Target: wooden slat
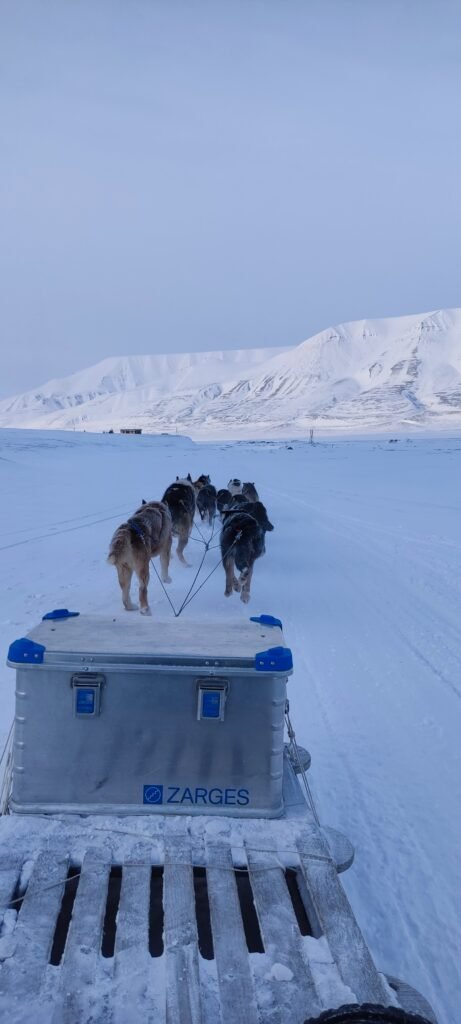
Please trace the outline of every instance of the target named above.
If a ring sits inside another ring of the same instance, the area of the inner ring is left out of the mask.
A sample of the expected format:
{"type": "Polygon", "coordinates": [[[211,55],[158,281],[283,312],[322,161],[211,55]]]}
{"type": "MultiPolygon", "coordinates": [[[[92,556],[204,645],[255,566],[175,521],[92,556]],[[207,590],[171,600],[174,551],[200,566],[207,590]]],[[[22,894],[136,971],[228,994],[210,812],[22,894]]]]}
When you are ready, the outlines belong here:
{"type": "Polygon", "coordinates": [[[11,900],[22,869],[23,860],[23,856],[12,853],[4,853],[1,850],[0,855],[0,926],[3,920],[4,914],[11,900]]]}
{"type": "Polygon", "coordinates": [[[187,839],[179,837],[176,841],[167,842],[165,852],[164,889],[166,980],[166,1019],[168,1024],[199,1024],[202,1020],[198,967],[198,944],[191,853],[187,839]]]}
{"type": "Polygon", "coordinates": [[[119,907],[117,917],[117,927],[115,953],[118,960],[118,970],[123,972],[123,966],[120,958],[122,953],[127,950],[140,954],[148,952],[149,932],[149,910],[151,867],[150,863],[131,863],[123,865],[121,890],[119,907]]]}
{"type": "MultiPolygon", "coordinates": [[[[0,852],[0,931],[1,931],[7,909],[15,891],[16,884],[20,876],[23,862],[23,857],[17,855],[0,852]]],[[[14,951],[14,932],[10,933],[8,929],[5,929],[5,934],[0,937],[0,964],[5,959],[12,956],[14,951]]],[[[18,905],[17,905],[9,911],[10,916],[17,912],[18,905]]]]}
{"type": "Polygon", "coordinates": [[[17,882],[19,878],[23,862],[23,856],[12,853],[11,854],[0,852],[0,914],[2,916],[12,897],[17,882]]]}
{"type": "Polygon", "coordinates": [[[151,958],[149,951],[149,919],[151,866],[150,862],[130,860],[128,864],[123,865],[121,891],[117,922],[115,953],[115,972],[114,987],[111,999],[114,1008],[112,1024],[125,1024],[131,1016],[136,1017],[145,1024],[163,1024],[165,1016],[164,974],[160,958],[151,958]]]}
{"type": "Polygon", "coordinates": [[[39,854],[31,876],[13,935],[12,954],[4,963],[0,976],[0,988],[3,994],[14,992],[23,992],[25,999],[39,991],[45,975],[45,970],[49,960],[56,924],[67,875],[68,856],[54,855],[45,850],[39,854]]]}
{"type": "Polygon", "coordinates": [[[302,939],[288,890],[283,869],[279,866],[276,854],[254,851],[248,846],[247,853],[250,877],[265,951],[272,965],[279,964],[293,972],[291,980],[273,980],[269,982],[275,1002],[280,1008],[282,1021],[288,1020],[294,1024],[301,1024],[307,1018],[319,1013],[321,1008],[310,969],[302,954],[302,939]]]}
{"type": "Polygon", "coordinates": [[[213,940],[219,987],[222,1024],[233,1024],[237,1021],[245,1021],[245,1024],[257,1024],[258,1017],[237,887],[230,848],[226,846],[210,845],[207,849],[207,880],[213,940]]]}
{"type": "Polygon", "coordinates": [[[374,1002],[388,1005],[388,995],[371,957],[337,874],[337,871],[321,833],[316,829],[298,841],[298,846],[302,868],[307,887],[311,895],[322,930],[328,942],[331,952],[343,981],[354,992],[358,1002],[374,1002]]]}
{"type": "MultiPolygon", "coordinates": [[[[247,953],[227,833],[209,830],[218,845],[208,844],[205,857],[199,831],[191,829],[199,848],[193,849],[184,823],[172,817],[164,827],[168,836],[164,885],[165,929],[165,958],[151,958],[148,949],[148,924],[150,869],[145,838],[128,844],[128,864],[124,864],[114,960],[102,959],[100,949],[110,863],[106,836],[85,856],[66,947],[60,968],[47,966],[67,873],[68,858],[60,850],[41,852],[34,867],[16,927],[0,947],[6,959],[0,965],[0,1018],[7,1020],[14,1007],[16,1020],[29,1024],[39,1012],[54,1024],[88,1024],[108,1019],[113,1024],[124,1024],[131,1014],[149,1024],[224,1024],[264,1022],[297,1024],[321,1012],[321,992],[317,995],[308,965],[313,939],[306,943],[300,935],[282,868],[270,848],[277,828],[281,847],[297,846],[300,863],[300,888],[313,921],[318,917],[319,933],[325,935],[340,977],[360,1002],[387,1003],[388,993],[367,948],[343,890],[324,835],[314,826],[299,824],[297,842],[282,822],[268,825],[263,835],[258,824],[258,845],[268,849],[265,854],[247,847],[251,880],[266,956],[247,953]],[[215,955],[215,965],[202,960],[199,954],[192,863],[206,865],[215,955]],[[292,981],[276,980],[269,972],[277,962],[293,972],[292,981]],[[200,993],[200,977],[206,991],[200,993]]],[[[24,857],[15,855],[19,845],[13,836],[0,863],[0,903],[9,903],[24,857]]],[[[241,831],[252,837],[253,822],[241,831]]],[[[44,832],[44,842],[52,838],[44,832]]]]}
{"type": "Polygon", "coordinates": [[[94,849],[87,852],[83,862],[61,969],[61,989],[53,1018],[53,1024],[85,1024],[94,1011],[94,985],[101,956],[100,952],[102,932],[107,896],[111,859],[107,852],[94,849]]]}

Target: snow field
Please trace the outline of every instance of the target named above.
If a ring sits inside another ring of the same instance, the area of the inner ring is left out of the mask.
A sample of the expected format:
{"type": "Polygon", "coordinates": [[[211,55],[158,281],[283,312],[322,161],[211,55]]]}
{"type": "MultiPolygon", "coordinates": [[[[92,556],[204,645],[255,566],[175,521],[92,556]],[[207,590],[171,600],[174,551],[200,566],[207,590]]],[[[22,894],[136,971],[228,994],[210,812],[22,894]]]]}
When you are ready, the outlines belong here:
{"type": "MultiPolygon", "coordinates": [[[[232,475],[255,481],[276,530],[266,537],[267,554],[255,567],[250,605],[224,598],[224,573],[220,568],[183,614],[206,621],[266,612],[280,617],[296,664],[289,688],[291,712],[299,741],[312,752],[311,782],[322,822],[344,830],[356,847],[356,862],[343,881],[378,968],[413,983],[432,1002],[441,1024],[455,1024],[458,1018],[461,927],[456,905],[460,890],[459,850],[461,841],[460,744],[461,694],[460,577],[461,443],[451,440],[341,441],[318,444],[255,443],[195,445],[186,439],[2,430],[0,434],[0,473],[2,480],[0,552],[2,571],[0,630],[3,651],[54,606],[103,614],[120,613],[121,601],[115,570],[104,563],[112,531],[145,499],[158,499],[176,475],[210,473],[216,486],[225,486],[232,475]]],[[[0,736],[5,739],[14,709],[14,672],[0,666],[1,707],[0,736]]],[[[193,573],[172,559],[170,595],[177,606],[187,590],[193,573]]],[[[154,577],[149,588],[153,627],[172,613],[154,577]]],[[[200,543],[189,543],[188,558],[196,566],[203,552],[200,543]]],[[[208,554],[205,569],[210,570],[219,556],[217,550],[208,554]]]]}

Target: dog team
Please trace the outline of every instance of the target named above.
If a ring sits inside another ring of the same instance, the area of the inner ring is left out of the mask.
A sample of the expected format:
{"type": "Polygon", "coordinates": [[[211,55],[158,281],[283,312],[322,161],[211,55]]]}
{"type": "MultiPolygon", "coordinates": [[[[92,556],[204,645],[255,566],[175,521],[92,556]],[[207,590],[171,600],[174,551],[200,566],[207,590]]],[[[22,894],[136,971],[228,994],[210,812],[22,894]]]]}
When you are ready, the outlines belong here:
{"type": "Polygon", "coordinates": [[[208,475],[203,474],[193,481],[189,473],[187,478],[179,478],[166,489],[161,501],[143,502],[132,517],[118,527],[111,539],[108,562],[116,567],[124,606],[127,611],[137,610],[137,606],[131,602],[130,591],[133,572],[139,581],[139,611],[146,616],[151,614],[148,601],[149,568],[151,558],[158,556],[160,560],[161,578],[164,583],[170,583],[169,568],[173,537],[177,537],[176,554],[183,565],[188,566],[184,553],[192,531],[196,511],[202,521],[212,525],[218,515],[221,521],[220,547],[226,582],[225,597],[237,591],[244,603],[249,601],[254,562],[265,553],[265,533],[274,530],[254,484],[234,478],[229,481],[228,487],[218,490],[212,485],[208,475]]]}

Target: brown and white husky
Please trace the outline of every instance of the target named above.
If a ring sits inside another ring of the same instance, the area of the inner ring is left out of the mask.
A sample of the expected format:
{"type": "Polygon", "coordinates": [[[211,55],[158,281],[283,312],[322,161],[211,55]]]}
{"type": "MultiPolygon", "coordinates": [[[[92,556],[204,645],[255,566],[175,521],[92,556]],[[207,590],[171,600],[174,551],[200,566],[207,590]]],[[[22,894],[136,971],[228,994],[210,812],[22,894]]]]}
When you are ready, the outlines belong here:
{"type": "Polygon", "coordinates": [[[132,603],[130,596],[130,589],[133,571],[139,580],[139,607],[142,614],[147,615],[151,614],[148,602],[149,567],[151,558],[160,556],[162,581],[166,583],[170,583],[169,567],[172,539],[172,519],[166,503],[152,501],[142,505],[129,520],[118,527],[112,538],[107,562],[116,566],[124,606],[127,611],[136,610],[138,606],[132,603]]]}

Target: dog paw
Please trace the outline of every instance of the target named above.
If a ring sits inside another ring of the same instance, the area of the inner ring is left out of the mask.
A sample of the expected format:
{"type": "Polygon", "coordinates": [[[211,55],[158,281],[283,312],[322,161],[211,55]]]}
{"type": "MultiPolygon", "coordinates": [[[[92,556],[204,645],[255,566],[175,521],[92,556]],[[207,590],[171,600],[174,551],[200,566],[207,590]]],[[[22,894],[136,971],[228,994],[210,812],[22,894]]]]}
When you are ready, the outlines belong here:
{"type": "Polygon", "coordinates": [[[246,591],[242,591],[240,597],[241,601],[245,604],[249,602],[250,598],[250,594],[246,591]]]}
{"type": "Polygon", "coordinates": [[[227,587],[224,593],[224,596],[227,597],[233,596],[232,595],[232,589],[227,589],[227,587]]]}
{"type": "Polygon", "coordinates": [[[136,604],[130,603],[125,605],[125,610],[130,611],[137,611],[138,609],[138,605],[136,604]]]}
{"type": "Polygon", "coordinates": [[[172,583],[172,578],[169,576],[165,576],[167,577],[163,577],[162,580],[164,583],[168,584],[172,583]]]}
{"type": "Polygon", "coordinates": [[[233,581],[233,587],[234,591],[239,592],[240,592],[241,588],[241,584],[239,580],[235,579],[233,581]]]}
{"type": "Polygon", "coordinates": [[[151,616],[152,614],[150,607],[145,607],[147,608],[142,608],[140,609],[140,613],[145,616],[151,616]]]}

